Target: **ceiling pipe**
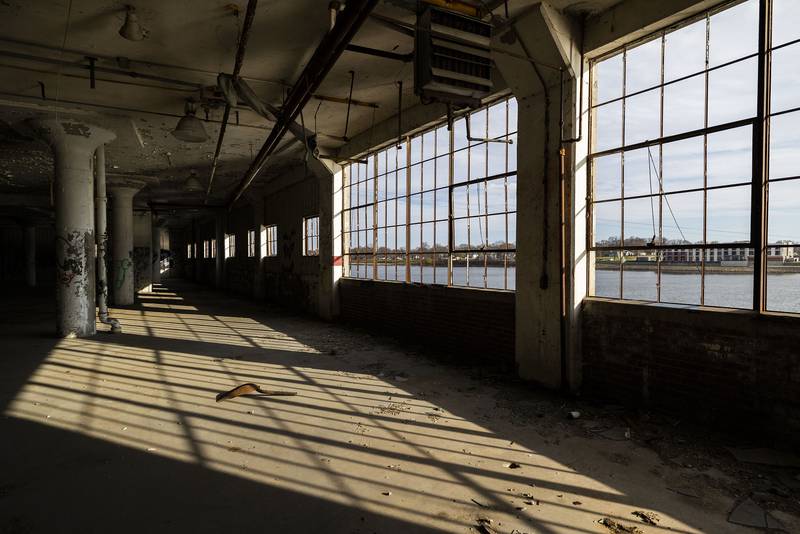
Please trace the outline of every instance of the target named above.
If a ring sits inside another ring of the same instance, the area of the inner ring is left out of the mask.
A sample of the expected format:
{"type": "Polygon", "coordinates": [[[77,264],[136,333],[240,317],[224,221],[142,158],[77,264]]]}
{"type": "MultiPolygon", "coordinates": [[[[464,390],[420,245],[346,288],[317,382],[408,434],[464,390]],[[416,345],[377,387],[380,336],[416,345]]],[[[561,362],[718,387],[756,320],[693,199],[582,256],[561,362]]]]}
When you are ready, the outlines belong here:
{"type": "Polygon", "coordinates": [[[276,124],[245,175],[228,201],[228,210],[236,202],[263,168],[269,156],[273,153],[295,119],[316,90],[377,3],[378,0],[349,0],[342,12],[338,14],[335,27],[325,35],[298,79],[292,87],[276,124]]]}
{"type": "Polygon", "coordinates": [[[409,62],[413,61],[414,55],[413,53],[402,54],[393,52],[376,49],[353,44],[349,44],[346,48],[347,51],[388,59],[405,62],[409,62]]]}
{"type": "Polygon", "coordinates": [[[77,63],[69,61],[21,53],[5,50],[0,50],[0,56],[56,65],[62,67],[83,70],[93,71],[97,73],[106,73],[167,83],[189,87],[196,89],[203,87],[202,84],[142,73],[134,71],[98,66],[93,67],[89,64],[77,63]]]}
{"type": "MultiPolygon", "coordinates": [[[[257,0],[249,0],[246,10],[241,36],[237,48],[232,78],[235,81],[238,77],[243,63],[245,51],[257,5],[257,0]]],[[[222,121],[212,163],[206,194],[206,203],[210,196],[222,146],[231,109],[230,103],[226,100],[222,121]]]]}

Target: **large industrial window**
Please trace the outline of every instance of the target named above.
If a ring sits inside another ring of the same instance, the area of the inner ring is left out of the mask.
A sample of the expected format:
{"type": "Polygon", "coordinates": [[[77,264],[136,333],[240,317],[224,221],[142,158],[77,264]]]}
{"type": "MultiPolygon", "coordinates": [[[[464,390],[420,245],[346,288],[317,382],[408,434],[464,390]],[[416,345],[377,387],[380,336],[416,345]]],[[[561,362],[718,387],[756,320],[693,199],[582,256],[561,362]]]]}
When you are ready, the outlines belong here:
{"type": "Polygon", "coordinates": [[[516,156],[517,108],[515,98],[505,98],[454,120],[452,132],[444,123],[403,139],[401,143],[366,155],[361,163],[353,163],[345,167],[343,219],[344,276],[356,278],[437,284],[496,289],[515,289],[516,223],[516,156]]]}
{"type": "Polygon", "coordinates": [[[225,234],[225,258],[230,258],[235,257],[236,253],[236,234],[225,234]]]}
{"type": "Polygon", "coordinates": [[[212,258],[216,258],[216,239],[211,239],[210,242],[210,257],[212,258]]]}
{"type": "Polygon", "coordinates": [[[210,258],[211,256],[210,241],[208,240],[204,240],[203,243],[203,258],[210,258]]]}
{"type": "Polygon", "coordinates": [[[277,256],[277,225],[261,226],[261,227],[261,254],[262,258],[267,257],[273,257],[277,256]]]}
{"type": "Polygon", "coordinates": [[[732,2],[592,62],[590,247],[595,257],[595,295],[612,298],[744,308],[751,308],[761,299],[755,274],[764,264],[769,275],[766,304],[769,309],[800,311],[797,289],[800,270],[793,242],[799,240],[789,220],[800,215],[799,190],[790,177],[800,175],[800,161],[795,154],[800,145],[797,84],[800,79],[796,67],[800,54],[800,3],[789,0],[773,0],[762,7],[774,9],[772,40],[775,47],[764,50],[765,66],[772,58],[772,93],[759,98],[759,82],[768,79],[769,68],[759,69],[760,0],[732,2]],[[764,159],[771,160],[769,178],[784,180],[770,185],[769,238],[764,242],[761,195],[764,159]],[[762,129],[759,110],[768,110],[771,95],[773,115],[762,129]],[[768,133],[771,140],[770,154],[761,153],[761,146],[768,133]]]}
{"type": "Polygon", "coordinates": [[[189,243],[187,245],[187,259],[191,259],[193,258],[192,251],[192,245],[193,244],[189,243]]]}
{"type": "Polygon", "coordinates": [[[310,217],[304,218],[303,223],[303,256],[319,256],[319,217],[317,216],[310,217]]]}
{"type": "Polygon", "coordinates": [[[248,242],[247,247],[248,257],[255,257],[256,253],[256,234],[255,230],[248,230],[248,242]]]}

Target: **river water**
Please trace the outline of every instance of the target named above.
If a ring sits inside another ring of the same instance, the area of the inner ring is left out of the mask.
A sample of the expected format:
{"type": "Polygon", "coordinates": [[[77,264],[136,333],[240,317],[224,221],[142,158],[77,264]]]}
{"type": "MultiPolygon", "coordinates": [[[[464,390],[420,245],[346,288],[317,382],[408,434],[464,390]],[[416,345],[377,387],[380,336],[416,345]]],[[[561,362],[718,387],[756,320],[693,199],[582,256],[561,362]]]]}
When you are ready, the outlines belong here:
{"type": "MultiPolygon", "coordinates": [[[[744,273],[707,273],[705,283],[705,305],[748,309],[752,309],[752,275],[744,273]]],[[[506,270],[498,266],[490,266],[485,270],[481,267],[453,267],[453,285],[482,288],[514,290],[515,286],[515,269],[512,265],[506,270]]],[[[769,273],[767,281],[767,309],[771,311],[794,312],[800,313],[800,273],[769,273]]],[[[700,304],[700,273],[661,273],[661,302],[680,304],[700,304]]],[[[657,301],[656,275],[655,271],[627,271],[624,275],[624,299],[657,301]]],[[[595,280],[595,296],[620,298],[620,272],[597,269],[595,280]]],[[[412,282],[447,284],[446,267],[418,267],[412,268],[412,282]]],[[[394,267],[378,266],[380,279],[394,279],[405,276],[401,266],[396,276],[394,267]]]]}

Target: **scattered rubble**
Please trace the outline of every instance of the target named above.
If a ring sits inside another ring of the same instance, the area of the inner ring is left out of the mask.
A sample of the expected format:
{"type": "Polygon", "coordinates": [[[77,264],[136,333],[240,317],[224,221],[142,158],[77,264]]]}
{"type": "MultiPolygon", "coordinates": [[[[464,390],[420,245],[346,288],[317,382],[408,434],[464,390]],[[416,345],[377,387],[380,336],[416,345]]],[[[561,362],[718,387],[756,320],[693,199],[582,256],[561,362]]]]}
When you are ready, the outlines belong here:
{"type": "Polygon", "coordinates": [[[638,518],[643,522],[650,525],[657,525],[660,520],[659,516],[653,512],[637,510],[632,512],[632,515],[638,518]]]}
{"type": "Polygon", "coordinates": [[[635,526],[628,526],[617,522],[610,518],[604,517],[597,522],[607,528],[611,533],[616,534],[645,534],[642,530],[635,526]]]}

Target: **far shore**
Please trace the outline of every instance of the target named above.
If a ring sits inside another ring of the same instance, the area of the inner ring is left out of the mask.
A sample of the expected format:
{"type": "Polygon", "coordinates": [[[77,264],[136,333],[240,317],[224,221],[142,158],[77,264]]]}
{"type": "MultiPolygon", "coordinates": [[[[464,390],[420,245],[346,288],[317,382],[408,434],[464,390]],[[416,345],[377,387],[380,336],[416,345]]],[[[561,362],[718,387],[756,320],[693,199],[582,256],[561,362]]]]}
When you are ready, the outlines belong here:
{"type": "MultiPolygon", "coordinates": [[[[736,274],[752,274],[753,270],[752,265],[746,266],[724,266],[713,264],[705,264],[705,273],[736,274]]],[[[670,264],[662,263],[660,267],[661,272],[682,273],[698,273],[702,268],[700,264],[670,264]]],[[[768,274],[785,274],[800,273],[800,264],[795,265],[768,265],[768,274]]],[[[626,262],[623,264],[625,271],[656,271],[657,267],[655,262],[650,263],[634,262],[626,262]]],[[[595,266],[597,270],[619,270],[619,263],[596,262],[595,266]]]]}

